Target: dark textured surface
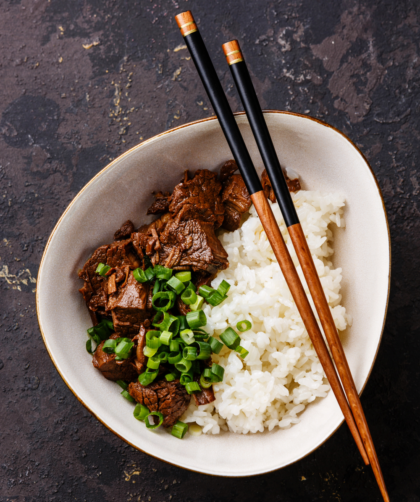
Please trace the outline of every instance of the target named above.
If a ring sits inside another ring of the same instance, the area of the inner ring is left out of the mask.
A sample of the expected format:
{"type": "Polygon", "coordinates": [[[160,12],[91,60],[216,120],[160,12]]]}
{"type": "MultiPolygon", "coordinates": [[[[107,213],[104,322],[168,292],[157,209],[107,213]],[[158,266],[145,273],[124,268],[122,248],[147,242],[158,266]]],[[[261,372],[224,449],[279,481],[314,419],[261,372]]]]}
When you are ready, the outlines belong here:
{"type": "Polygon", "coordinates": [[[294,0],[288,1],[166,0],[0,0],[0,70],[2,87],[0,138],[0,331],[1,335],[0,362],[0,501],[209,501],[380,501],[380,496],[370,469],[364,467],[345,425],[317,451],[292,466],[267,475],[242,480],[213,478],[175,468],[131,448],[95,420],[69,391],[52,364],[40,336],[35,313],[35,280],[42,253],[49,234],[66,206],[89,179],[115,157],[142,140],[174,126],[211,115],[211,109],[173,19],[174,14],[192,8],[234,109],[241,109],[220,46],[234,36],[240,40],[264,108],[291,110],[324,119],[350,136],[368,157],[385,196],[393,243],[393,278],[388,318],[379,356],[362,399],[393,501],[420,501],[419,353],[420,316],[416,300],[420,288],[419,266],[419,121],[420,9],[417,1],[294,0]]]}

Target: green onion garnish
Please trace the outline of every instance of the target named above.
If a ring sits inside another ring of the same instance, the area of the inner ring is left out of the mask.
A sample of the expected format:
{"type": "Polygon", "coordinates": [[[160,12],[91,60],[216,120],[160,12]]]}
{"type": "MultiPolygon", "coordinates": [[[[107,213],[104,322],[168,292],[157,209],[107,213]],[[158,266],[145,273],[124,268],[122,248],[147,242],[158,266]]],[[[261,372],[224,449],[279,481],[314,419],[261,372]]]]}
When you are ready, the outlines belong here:
{"type": "Polygon", "coordinates": [[[221,382],[223,380],[224,372],[224,368],[219,365],[215,363],[214,362],[211,369],[212,375],[212,377],[213,381],[217,382],[221,382]]]}
{"type": "Polygon", "coordinates": [[[200,287],[199,290],[200,295],[206,299],[211,293],[215,291],[212,287],[205,285],[204,285],[200,287]]]}
{"type": "Polygon", "coordinates": [[[236,347],[235,351],[238,352],[241,358],[243,359],[250,353],[246,349],[239,345],[240,346],[236,347]]]}
{"type": "Polygon", "coordinates": [[[153,287],[153,290],[152,294],[153,296],[160,291],[161,281],[157,280],[156,280],[153,287]]]}
{"type": "Polygon", "coordinates": [[[187,305],[191,305],[195,303],[197,300],[197,295],[195,291],[193,289],[189,288],[183,292],[181,296],[181,300],[187,305]]]}
{"type": "Polygon", "coordinates": [[[136,419],[140,421],[144,421],[146,417],[149,413],[149,411],[147,407],[141,404],[137,404],[134,409],[133,414],[136,419]]]}
{"type": "Polygon", "coordinates": [[[211,337],[208,339],[208,343],[210,344],[211,349],[213,353],[219,354],[221,350],[223,347],[223,343],[222,343],[218,340],[215,338],[211,337]]]}
{"type": "Polygon", "coordinates": [[[202,375],[200,376],[200,380],[199,382],[201,387],[205,389],[210,388],[212,385],[212,381],[211,379],[209,380],[204,377],[204,375],[202,375]]]}
{"type": "Polygon", "coordinates": [[[169,364],[175,364],[181,361],[182,359],[182,353],[180,352],[170,352],[167,359],[169,364]]]}
{"type": "Polygon", "coordinates": [[[135,401],[132,396],[127,392],[129,391],[123,390],[121,393],[122,396],[129,401],[134,403],[135,401]]]}
{"type": "Polygon", "coordinates": [[[180,321],[177,317],[171,315],[166,312],[164,312],[163,318],[161,322],[157,323],[156,321],[160,318],[161,314],[159,311],[153,320],[153,325],[162,331],[170,331],[174,333],[174,337],[178,333],[180,321]]]}
{"type": "Polygon", "coordinates": [[[213,291],[206,299],[207,303],[208,303],[213,306],[217,306],[223,302],[227,297],[228,296],[223,296],[217,291],[213,291]]]}
{"type": "Polygon", "coordinates": [[[151,349],[158,349],[161,345],[161,341],[158,337],[154,336],[150,338],[146,338],[146,346],[151,349]]]}
{"type": "Polygon", "coordinates": [[[169,346],[173,336],[173,333],[169,331],[162,331],[160,335],[160,342],[165,345],[169,346]]]}
{"type": "Polygon", "coordinates": [[[123,359],[127,359],[134,344],[133,342],[128,342],[124,340],[121,340],[123,341],[119,342],[115,349],[115,354],[118,358],[123,359]]]}
{"type": "Polygon", "coordinates": [[[193,381],[193,372],[191,371],[187,372],[185,372],[180,375],[180,382],[182,385],[186,385],[188,383],[193,381]]]}
{"type": "Polygon", "coordinates": [[[152,302],[153,307],[156,311],[165,312],[174,306],[176,298],[176,294],[171,291],[162,291],[153,295],[152,302]],[[165,302],[161,305],[162,300],[165,302]]]}
{"type": "Polygon", "coordinates": [[[103,263],[99,263],[97,267],[96,272],[97,273],[103,277],[105,277],[107,272],[111,269],[111,267],[103,263]]]}
{"type": "Polygon", "coordinates": [[[157,376],[158,375],[158,371],[154,370],[146,369],[146,371],[139,375],[138,380],[141,385],[146,386],[150,384],[157,376]]]}
{"type": "Polygon", "coordinates": [[[157,356],[152,356],[154,357],[149,357],[147,363],[147,368],[151,368],[153,370],[157,370],[159,367],[161,362],[159,357],[157,356]]]}
{"type": "Polygon", "coordinates": [[[230,327],[228,327],[220,336],[221,339],[225,345],[229,348],[233,350],[240,344],[240,338],[234,330],[230,327]]]}
{"type": "Polygon", "coordinates": [[[193,289],[193,290],[195,293],[197,289],[195,285],[194,285],[191,281],[187,283],[186,288],[187,289],[193,289]]]}
{"type": "Polygon", "coordinates": [[[169,349],[170,347],[170,352],[178,352],[180,348],[179,341],[177,340],[171,340],[170,342],[169,349]]]}
{"type": "Polygon", "coordinates": [[[175,276],[177,279],[184,283],[191,281],[191,275],[192,275],[190,271],[182,271],[177,273],[176,272],[175,276]]]}
{"type": "MultiPolygon", "coordinates": [[[[179,330],[181,331],[189,328],[188,324],[186,320],[186,316],[177,316],[177,317],[179,321],[179,330]]],[[[182,297],[181,298],[182,300],[182,297]]]]}
{"type": "Polygon", "coordinates": [[[196,358],[197,360],[197,348],[195,347],[188,346],[183,349],[183,357],[184,359],[190,361],[194,361],[196,358]]]}
{"type": "Polygon", "coordinates": [[[145,271],[145,275],[148,281],[152,281],[155,277],[155,275],[154,271],[152,267],[148,267],[145,271]]]}
{"type": "Polygon", "coordinates": [[[201,389],[199,385],[195,380],[194,382],[190,382],[186,383],[185,388],[187,390],[188,394],[192,394],[194,392],[201,391],[201,389]]]}
{"type": "Polygon", "coordinates": [[[188,324],[191,329],[196,329],[205,326],[207,323],[207,319],[205,314],[203,310],[200,310],[196,311],[190,312],[186,315],[186,319],[188,324]]]}
{"type": "Polygon", "coordinates": [[[154,356],[154,357],[159,359],[160,362],[163,363],[167,362],[168,358],[168,352],[161,352],[154,356]]]}
{"type": "Polygon", "coordinates": [[[208,380],[212,381],[213,375],[211,368],[205,368],[203,372],[203,375],[206,380],[208,380]]]}
{"type": "Polygon", "coordinates": [[[172,426],[171,434],[177,438],[182,440],[188,430],[188,426],[185,422],[177,421],[173,427],[172,426]]]}
{"type": "Polygon", "coordinates": [[[167,287],[171,288],[178,295],[180,295],[185,288],[185,286],[177,277],[173,276],[166,282],[167,287]]]}
{"type": "Polygon", "coordinates": [[[170,269],[160,265],[156,265],[153,270],[154,274],[157,279],[169,280],[171,278],[172,274],[172,269],[170,269]]]}
{"type": "Polygon", "coordinates": [[[157,428],[161,426],[164,420],[164,418],[163,414],[157,411],[153,411],[148,414],[145,418],[145,423],[147,428],[152,430],[157,428]],[[150,421],[152,416],[155,416],[159,418],[159,422],[156,424],[150,421]]]}
{"type": "Polygon", "coordinates": [[[227,281],[223,280],[222,281],[218,287],[217,290],[221,296],[226,296],[231,286],[227,281]]]}
{"type": "Polygon", "coordinates": [[[93,354],[94,353],[96,349],[94,350],[92,350],[92,340],[90,339],[89,338],[86,342],[86,349],[89,354],[93,354]]]}
{"type": "Polygon", "coordinates": [[[237,331],[243,332],[247,331],[252,328],[252,324],[250,321],[246,320],[242,320],[237,323],[236,328],[239,330],[237,331]]]}
{"type": "Polygon", "coordinates": [[[88,335],[92,337],[96,342],[97,339],[104,340],[108,339],[112,332],[114,328],[112,322],[104,319],[95,326],[88,329],[87,331],[88,335]]]}
{"type": "Polygon", "coordinates": [[[149,281],[148,277],[146,275],[144,270],[140,268],[136,268],[138,269],[133,270],[133,275],[136,280],[140,283],[144,283],[149,281]]]}
{"type": "Polygon", "coordinates": [[[183,358],[179,361],[180,362],[175,363],[175,368],[182,373],[188,372],[190,369],[192,365],[192,362],[183,358]]]}
{"type": "Polygon", "coordinates": [[[191,329],[187,329],[180,332],[180,336],[183,342],[188,345],[191,345],[195,340],[193,331],[191,329]]]}
{"type": "MultiPolygon", "coordinates": [[[[159,348],[153,348],[149,347],[146,345],[143,350],[144,355],[147,357],[152,357],[157,353],[158,349],[159,348]]],[[[146,342],[147,344],[147,341],[146,342]]]]}
{"type": "Polygon", "coordinates": [[[206,360],[210,358],[211,356],[211,352],[212,352],[210,344],[205,342],[197,341],[196,344],[198,345],[199,351],[198,355],[197,355],[196,359],[201,360],[206,360]]]}
{"type": "Polygon", "coordinates": [[[197,311],[201,309],[203,305],[204,301],[204,299],[203,297],[198,295],[196,298],[196,299],[195,303],[191,304],[190,307],[192,311],[197,311]]]}
{"type": "Polygon", "coordinates": [[[111,354],[109,353],[114,353],[117,345],[117,341],[114,339],[109,339],[105,341],[103,347],[102,345],[102,350],[106,353],[111,354]]]}
{"type": "Polygon", "coordinates": [[[169,373],[165,375],[165,379],[169,382],[174,381],[176,379],[176,375],[173,373],[169,373]]]}
{"type": "Polygon", "coordinates": [[[192,363],[190,370],[190,372],[194,373],[194,374],[198,373],[199,375],[200,371],[200,362],[197,360],[193,360],[195,361],[191,361],[192,363]]]}
{"type": "Polygon", "coordinates": [[[127,390],[128,386],[129,385],[125,382],[121,380],[117,380],[116,382],[123,390],[127,390]]]}

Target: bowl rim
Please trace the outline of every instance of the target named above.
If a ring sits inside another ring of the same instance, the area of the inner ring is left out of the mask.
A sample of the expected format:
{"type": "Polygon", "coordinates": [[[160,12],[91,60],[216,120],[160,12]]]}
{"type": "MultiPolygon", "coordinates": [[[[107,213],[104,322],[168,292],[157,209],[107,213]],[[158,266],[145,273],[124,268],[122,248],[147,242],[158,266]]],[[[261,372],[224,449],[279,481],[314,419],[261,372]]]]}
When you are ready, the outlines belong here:
{"type": "MultiPolygon", "coordinates": [[[[170,465],[189,471],[210,476],[238,478],[242,475],[221,475],[208,473],[179,465],[161,458],[143,450],[122,436],[91,410],[88,404],[81,399],[61,371],[48,345],[46,337],[42,327],[40,312],[39,283],[47,251],[54,235],[67,213],[81,195],[95,180],[116,163],[136,149],[163,136],[187,127],[214,120],[218,120],[217,116],[213,116],[186,123],[167,130],[139,143],[117,157],[103,168],[90,180],[80,190],[68,205],[53,228],[44,249],[41,259],[37,276],[36,300],[36,308],[38,324],[44,344],[55,368],[66,385],[77,399],[98,421],[119,438],[137,450],[170,465]]],[[[391,280],[391,265],[392,261],[391,248],[391,233],[384,198],[376,176],[366,157],[354,142],[345,134],[333,126],[319,119],[306,115],[294,112],[270,109],[264,109],[263,114],[272,114],[289,115],[310,120],[330,129],[342,136],[359,153],[369,169],[377,188],[382,205],[388,236],[388,246],[389,258],[387,295],[380,337],[372,363],[365,381],[359,393],[362,394],[370,378],[383,337],[389,304],[391,280]]],[[[261,473],[250,474],[246,476],[259,476],[273,472],[293,464],[307,457],[321,446],[340,428],[344,421],[344,416],[335,429],[318,445],[303,456],[284,465],[261,473]]],[[[234,113],[235,117],[247,116],[244,111],[234,113]]]]}

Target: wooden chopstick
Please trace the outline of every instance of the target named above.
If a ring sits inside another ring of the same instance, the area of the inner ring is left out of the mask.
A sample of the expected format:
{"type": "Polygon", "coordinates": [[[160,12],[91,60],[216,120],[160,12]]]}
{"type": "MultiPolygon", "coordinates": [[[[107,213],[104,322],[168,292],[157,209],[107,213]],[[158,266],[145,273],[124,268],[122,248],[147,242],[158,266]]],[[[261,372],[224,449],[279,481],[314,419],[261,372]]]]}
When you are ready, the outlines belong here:
{"type": "Polygon", "coordinates": [[[334,393],[358,448],[366,464],[369,462],[364,446],[337,374],[305,292],[271,209],[263,193],[262,186],[222,87],[203,41],[190,11],[175,16],[177,22],[217,116],[228,143],[242,175],[255,207],[298,309],[334,393]]]}
{"type": "Polygon", "coordinates": [[[228,62],[248,118],[261,155],[287,226],[293,244],[315,305],[340,377],[358,428],[384,500],[389,500],[389,498],[373,442],[356,387],[326,298],[292,200],[270,135],[253,85],[238,42],[234,40],[223,45],[223,49],[228,62]]]}

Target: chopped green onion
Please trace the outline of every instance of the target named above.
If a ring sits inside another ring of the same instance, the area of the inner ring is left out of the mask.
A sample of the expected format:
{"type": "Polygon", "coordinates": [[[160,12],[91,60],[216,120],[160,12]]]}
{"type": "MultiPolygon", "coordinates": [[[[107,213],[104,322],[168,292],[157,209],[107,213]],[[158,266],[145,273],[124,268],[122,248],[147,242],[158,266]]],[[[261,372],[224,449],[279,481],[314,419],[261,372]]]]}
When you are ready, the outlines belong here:
{"type": "Polygon", "coordinates": [[[145,271],[145,275],[148,281],[152,281],[155,277],[155,275],[154,271],[152,267],[148,267],[145,271]]]}
{"type": "Polygon", "coordinates": [[[166,280],[166,281],[170,279],[172,275],[172,269],[170,269],[160,265],[156,265],[153,270],[156,278],[166,280]]]}
{"type": "Polygon", "coordinates": [[[170,345],[173,335],[173,333],[169,331],[162,331],[160,335],[160,342],[165,345],[170,345]]]}
{"type": "Polygon", "coordinates": [[[183,358],[180,361],[175,364],[175,368],[182,373],[188,372],[190,369],[192,365],[192,362],[183,358]]]}
{"type": "Polygon", "coordinates": [[[191,329],[196,329],[205,326],[207,323],[207,319],[205,314],[203,310],[200,310],[196,311],[190,312],[186,315],[186,319],[188,324],[191,329]]]}
{"type": "Polygon", "coordinates": [[[195,361],[193,360],[197,359],[197,348],[195,347],[188,346],[183,349],[183,358],[190,361],[195,361]]]}
{"type": "Polygon", "coordinates": [[[185,288],[185,286],[177,277],[173,276],[167,281],[166,285],[172,289],[176,294],[180,295],[185,288]]]}
{"type": "Polygon", "coordinates": [[[149,279],[148,278],[146,275],[144,270],[140,268],[136,268],[138,269],[133,270],[133,275],[137,282],[142,283],[148,282],[149,279]]]}
{"type": "Polygon", "coordinates": [[[161,362],[158,356],[152,356],[154,357],[149,357],[147,363],[147,368],[151,368],[153,370],[157,370],[159,367],[161,362]]]}
{"type": "Polygon", "coordinates": [[[129,391],[123,390],[121,393],[122,396],[129,401],[134,403],[135,401],[135,399],[127,392],[129,391]]]}
{"type": "Polygon", "coordinates": [[[211,293],[215,291],[212,287],[205,285],[204,285],[200,287],[199,290],[200,295],[206,299],[211,293]]]}
{"type": "Polygon", "coordinates": [[[158,280],[156,280],[154,284],[152,294],[153,296],[160,291],[161,282],[158,280]]]}
{"type": "Polygon", "coordinates": [[[173,364],[175,364],[181,361],[182,359],[182,353],[180,352],[170,352],[170,353],[167,360],[168,360],[168,363],[173,364]]]}
{"type": "Polygon", "coordinates": [[[141,404],[137,404],[134,409],[133,414],[136,419],[140,421],[144,421],[147,415],[150,413],[147,407],[141,404]]]}
{"type": "Polygon", "coordinates": [[[158,358],[161,363],[163,363],[167,362],[168,356],[168,352],[161,352],[154,356],[154,358],[158,358]]]}
{"type": "Polygon", "coordinates": [[[117,341],[114,339],[109,339],[105,341],[102,347],[102,349],[106,354],[114,353],[117,345],[117,341]]]}
{"type": "Polygon", "coordinates": [[[223,296],[217,291],[213,291],[206,299],[207,303],[208,303],[213,306],[217,306],[223,302],[227,297],[228,296],[223,296]]]}
{"type": "Polygon", "coordinates": [[[188,383],[193,381],[193,372],[191,371],[187,372],[185,372],[181,373],[180,378],[180,382],[182,385],[186,385],[188,383]]]}
{"type": "Polygon", "coordinates": [[[121,380],[117,380],[116,382],[123,390],[127,390],[128,386],[129,385],[125,382],[121,380]]]}
{"type": "Polygon", "coordinates": [[[146,346],[149,348],[154,349],[158,349],[161,345],[161,340],[157,337],[153,336],[155,337],[151,337],[150,339],[146,338],[146,346]]]}
{"type": "Polygon", "coordinates": [[[150,384],[157,376],[158,375],[158,371],[154,370],[150,370],[149,367],[146,371],[139,375],[138,380],[141,385],[146,386],[150,384]]]}
{"type": "Polygon", "coordinates": [[[204,377],[204,375],[202,375],[200,376],[200,380],[199,382],[201,387],[205,389],[207,389],[211,387],[212,385],[212,381],[211,379],[209,380],[204,377]]]}
{"type": "Polygon", "coordinates": [[[180,345],[178,340],[171,340],[170,343],[169,348],[170,346],[170,352],[178,352],[180,348],[180,345]]]}
{"type": "MultiPolygon", "coordinates": [[[[186,320],[186,316],[177,316],[177,317],[179,321],[179,328],[181,331],[189,328],[188,324],[186,320]]],[[[182,297],[181,298],[182,300],[182,297]]]]}
{"type": "Polygon", "coordinates": [[[204,378],[208,380],[212,380],[213,378],[213,374],[211,370],[211,368],[205,368],[203,372],[203,374],[204,378]]]}
{"type": "Polygon", "coordinates": [[[134,345],[134,343],[123,340],[123,341],[119,342],[115,349],[115,355],[121,359],[126,359],[129,357],[130,353],[131,350],[134,345]]]}
{"type": "Polygon", "coordinates": [[[238,352],[241,358],[243,359],[250,353],[246,349],[239,345],[240,346],[236,347],[235,351],[238,352]]]}
{"type": "Polygon", "coordinates": [[[218,355],[223,347],[223,343],[222,343],[218,340],[215,338],[211,337],[207,340],[210,345],[212,352],[218,355]]]}
{"type": "Polygon", "coordinates": [[[178,280],[184,283],[184,282],[188,282],[191,281],[191,272],[189,271],[183,271],[176,273],[175,276],[178,280]]]}
{"type": "Polygon", "coordinates": [[[161,312],[165,312],[174,306],[176,298],[176,294],[171,291],[162,291],[155,294],[152,299],[152,304],[154,309],[161,312]],[[167,302],[162,305],[159,304],[161,300],[167,300],[167,302]]]}
{"type": "Polygon", "coordinates": [[[186,289],[193,289],[193,290],[195,293],[197,289],[195,285],[191,281],[187,283],[186,289]]]}
{"type": "Polygon", "coordinates": [[[193,331],[191,329],[187,329],[180,332],[180,336],[183,342],[188,345],[191,345],[195,340],[193,331]]]}
{"type": "Polygon", "coordinates": [[[194,382],[190,382],[186,383],[185,388],[187,390],[188,394],[192,394],[194,392],[201,391],[201,389],[199,385],[195,380],[194,382]]]}
{"type": "Polygon", "coordinates": [[[247,331],[252,328],[252,324],[250,321],[246,320],[242,320],[237,323],[236,328],[239,330],[237,331],[243,332],[247,331]]]}
{"type": "Polygon", "coordinates": [[[210,358],[211,356],[211,348],[210,344],[205,342],[197,341],[196,344],[197,344],[199,348],[199,352],[196,358],[196,359],[201,360],[206,360],[210,358]]]}
{"type": "Polygon", "coordinates": [[[96,269],[96,273],[97,273],[103,277],[105,277],[107,272],[111,269],[111,267],[103,263],[99,263],[96,269]]]}
{"type": "Polygon", "coordinates": [[[94,350],[92,350],[92,340],[89,338],[86,342],[86,349],[89,354],[93,354],[94,353],[96,349],[94,350]]]}
{"type": "Polygon", "coordinates": [[[105,324],[106,324],[106,325],[110,331],[114,331],[114,327],[113,322],[107,319],[103,319],[101,322],[105,324]]]}
{"type": "Polygon", "coordinates": [[[113,330],[113,323],[105,319],[104,319],[94,327],[89,328],[87,331],[90,337],[91,336],[96,342],[95,335],[101,339],[99,340],[104,340],[108,339],[110,335],[111,335],[113,330]]]}
{"type": "Polygon", "coordinates": [[[222,281],[218,287],[217,290],[221,296],[226,296],[231,286],[227,281],[223,280],[222,281]]]}
{"type": "Polygon", "coordinates": [[[224,372],[224,368],[219,365],[215,363],[214,362],[211,369],[212,375],[212,377],[213,381],[217,382],[221,382],[223,380],[224,372]]]}
{"type": "Polygon", "coordinates": [[[189,288],[182,293],[181,298],[182,302],[186,304],[186,305],[190,305],[194,304],[197,300],[197,295],[194,291],[193,289],[189,288]]]}
{"type": "Polygon", "coordinates": [[[194,373],[199,373],[201,372],[200,367],[200,362],[197,360],[195,360],[190,362],[192,362],[192,367],[191,365],[190,371],[194,373]]]}
{"type": "Polygon", "coordinates": [[[143,352],[146,357],[153,357],[156,353],[158,350],[158,348],[154,348],[148,347],[147,344],[145,348],[144,346],[143,352]]]}
{"type": "Polygon", "coordinates": [[[178,333],[179,327],[179,320],[177,317],[173,316],[166,312],[164,312],[163,320],[159,323],[155,322],[159,319],[161,313],[158,313],[153,320],[153,326],[157,327],[158,328],[163,332],[164,331],[170,331],[174,333],[174,337],[178,333]]]}
{"type": "Polygon", "coordinates": [[[192,311],[197,311],[201,309],[204,303],[204,299],[203,297],[198,295],[195,303],[191,304],[190,307],[192,311]]]}
{"type": "Polygon", "coordinates": [[[233,350],[240,344],[240,338],[234,330],[230,327],[228,327],[220,336],[221,339],[225,345],[229,348],[233,350]]]}
{"type": "Polygon", "coordinates": [[[145,418],[145,423],[147,428],[152,430],[157,428],[161,426],[164,420],[164,418],[163,414],[157,411],[153,411],[148,414],[145,418]],[[150,422],[152,416],[155,416],[159,418],[159,422],[157,424],[153,423],[150,422]]]}
{"type": "Polygon", "coordinates": [[[188,430],[188,424],[185,423],[178,420],[172,428],[171,430],[171,434],[177,438],[182,440],[188,430]]]}
{"type": "Polygon", "coordinates": [[[169,382],[174,381],[176,379],[176,375],[173,373],[169,373],[165,375],[165,379],[169,382]]]}

